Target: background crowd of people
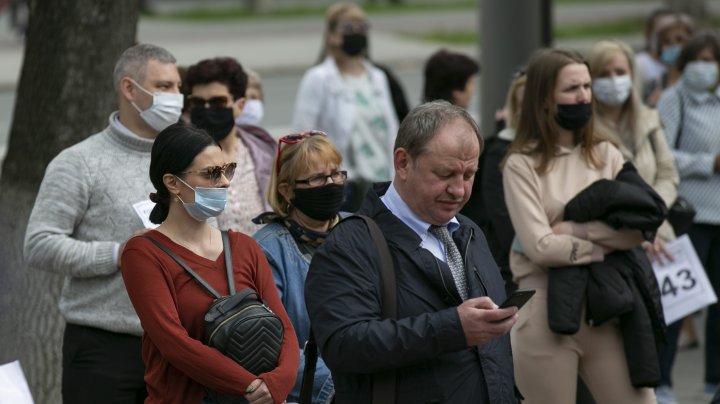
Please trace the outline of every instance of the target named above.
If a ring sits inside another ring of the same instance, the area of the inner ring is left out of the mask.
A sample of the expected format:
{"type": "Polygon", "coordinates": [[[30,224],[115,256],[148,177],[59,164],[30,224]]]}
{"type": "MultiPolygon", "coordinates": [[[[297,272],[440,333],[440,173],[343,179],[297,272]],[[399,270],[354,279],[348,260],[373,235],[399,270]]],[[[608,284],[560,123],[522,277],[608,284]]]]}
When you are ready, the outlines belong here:
{"type": "MultiPolygon", "coordinates": [[[[370,59],[367,16],[357,4],[339,3],[328,7],[319,62],[305,72],[297,92],[291,135],[271,134],[262,126],[264,102],[261,77],[232,57],[215,57],[179,69],[173,54],[158,46],[138,43],[121,54],[113,74],[118,106],[104,130],[63,151],[49,164],[27,227],[25,254],[29,266],[66,276],[59,305],[67,324],[63,341],[63,401],[67,403],[110,402],[127,403],[212,403],[207,390],[223,392],[247,403],[299,402],[309,356],[303,347],[316,336],[319,350],[311,391],[312,403],[347,402],[365,403],[389,397],[391,402],[555,403],[674,403],[671,374],[683,320],[666,325],[651,264],[675,259],[665,246],[679,235],[664,217],[680,195],[698,212],[688,233],[717,295],[720,290],[720,37],[699,30],[688,16],[663,9],[648,17],[645,49],[637,53],[620,41],[599,41],[584,55],[568,49],[539,49],[518,72],[508,72],[507,102],[496,116],[498,133],[481,135],[476,120],[467,112],[482,68],[470,56],[442,49],[427,58],[421,104],[411,109],[394,74],[370,59]],[[272,371],[256,375],[203,341],[203,316],[215,298],[170,256],[156,247],[159,242],[223,295],[233,290],[253,289],[283,324],[282,350],[272,371]],[[518,288],[536,290],[524,309],[498,306],[518,288]],[[375,245],[376,235],[355,214],[370,217],[380,228],[390,259],[375,245]],[[610,283],[621,293],[597,296],[610,283]],[[640,219],[628,200],[643,204],[640,219]],[[153,206],[146,218],[136,206],[153,206]]],[[[720,322],[716,304],[709,306],[705,328],[705,394],[717,394],[720,377],[720,322]]]]}

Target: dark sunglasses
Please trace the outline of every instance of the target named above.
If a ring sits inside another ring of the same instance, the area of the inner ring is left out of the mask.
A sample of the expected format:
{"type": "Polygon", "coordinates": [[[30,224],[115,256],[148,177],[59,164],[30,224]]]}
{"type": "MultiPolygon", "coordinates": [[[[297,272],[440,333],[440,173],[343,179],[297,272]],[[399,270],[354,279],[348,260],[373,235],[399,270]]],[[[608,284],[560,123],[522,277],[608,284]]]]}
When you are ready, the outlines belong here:
{"type": "Polygon", "coordinates": [[[278,142],[278,145],[276,161],[276,169],[278,173],[281,165],[281,161],[282,145],[285,144],[290,145],[298,143],[308,137],[319,135],[327,137],[327,135],[325,132],[317,130],[312,130],[310,131],[304,132],[296,134],[291,134],[281,137],[278,142]]]}
{"type": "Polygon", "coordinates": [[[232,162],[226,164],[222,166],[213,166],[204,168],[199,170],[195,170],[182,172],[179,174],[189,174],[193,173],[203,175],[207,179],[212,181],[215,186],[220,180],[221,176],[224,176],[230,182],[234,176],[235,171],[237,164],[236,162],[232,162]]]}
{"type": "Polygon", "coordinates": [[[202,109],[206,108],[217,109],[225,108],[228,106],[228,102],[229,98],[226,96],[214,96],[209,99],[205,99],[200,97],[194,96],[188,96],[189,107],[192,109],[202,109]]]}

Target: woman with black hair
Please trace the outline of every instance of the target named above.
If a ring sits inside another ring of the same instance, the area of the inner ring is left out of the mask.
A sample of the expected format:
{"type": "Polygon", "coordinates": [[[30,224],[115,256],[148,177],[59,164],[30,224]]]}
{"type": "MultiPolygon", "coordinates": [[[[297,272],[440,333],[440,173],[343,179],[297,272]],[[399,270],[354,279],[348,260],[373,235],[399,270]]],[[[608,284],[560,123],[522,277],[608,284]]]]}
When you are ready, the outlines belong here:
{"type": "Polygon", "coordinates": [[[466,109],[469,107],[476,85],[476,79],[480,71],[480,66],[476,61],[464,54],[441,49],[432,55],[427,61],[424,67],[423,103],[435,100],[442,99],[466,109]]]}
{"type": "Polygon", "coordinates": [[[250,403],[282,403],[293,387],[299,362],[299,350],[293,328],[280,300],[265,256],[253,240],[241,233],[228,230],[235,290],[253,289],[282,321],[284,329],[282,348],[276,368],[268,373],[254,375],[216,349],[203,344],[203,318],[214,297],[167,254],[157,247],[153,241],[165,246],[223,296],[230,290],[226,276],[223,242],[221,232],[207,223],[207,219],[218,215],[225,207],[228,185],[234,174],[235,163],[226,161],[216,141],[204,131],[184,124],[175,124],[160,133],[154,143],[151,156],[150,178],[156,190],[150,197],[156,204],[149,218],[160,227],[129,241],[123,251],[121,269],[129,297],[139,317],[144,330],[142,353],[149,396],[145,403],[200,403],[205,395],[203,387],[219,392],[244,398],[250,403]]]}

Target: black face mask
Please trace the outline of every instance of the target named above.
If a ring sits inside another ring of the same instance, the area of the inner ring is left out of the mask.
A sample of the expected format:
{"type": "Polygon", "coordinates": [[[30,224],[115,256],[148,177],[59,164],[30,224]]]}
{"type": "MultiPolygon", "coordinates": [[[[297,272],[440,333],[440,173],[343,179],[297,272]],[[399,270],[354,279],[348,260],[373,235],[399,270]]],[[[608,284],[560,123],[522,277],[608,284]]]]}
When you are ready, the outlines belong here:
{"type": "Polygon", "coordinates": [[[344,53],[350,56],[358,56],[366,49],[367,45],[367,35],[364,33],[349,33],[343,35],[343,40],[341,48],[344,53]]]}
{"type": "Polygon", "coordinates": [[[556,122],[563,128],[572,131],[582,128],[588,123],[592,115],[592,107],[591,103],[586,103],[582,104],[557,104],[557,113],[555,117],[556,122]]]}
{"type": "Polygon", "coordinates": [[[296,188],[294,191],[294,198],[290,201],[293,206],[309,217],[316,220],[332,220],[338,213],[341,205],[344,199],[344,185],[331,183],[323,186],[310,188],[296,188]]]}
{"type": "Polygon", "coordinates": [[[221,108],[217,109],[213,108],[197,108],[191,110],[191,121],[195,126],[208,132],[216,141],[220,141],[229,135],[235,124],[235,121],[232,108],[221,108]]]}

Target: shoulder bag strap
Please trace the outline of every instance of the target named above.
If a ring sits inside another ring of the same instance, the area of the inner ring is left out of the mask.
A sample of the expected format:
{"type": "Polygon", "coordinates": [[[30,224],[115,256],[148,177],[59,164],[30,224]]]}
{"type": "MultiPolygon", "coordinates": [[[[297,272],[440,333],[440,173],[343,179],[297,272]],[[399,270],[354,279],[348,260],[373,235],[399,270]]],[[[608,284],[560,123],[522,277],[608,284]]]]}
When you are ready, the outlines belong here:
{"type": "MultiPolygon", "coordinates": [[[[391,255],[385,238],[381,230],[372,218],[362,215],[353,215],[342,220],[350,220],[354,218],[362,219],[366,224],[379,254],[380,261],[381,291],[382,306],[381,311],[383,318],[397,318],[397,306],[395,273],[391,255]]],[[[301,387],[300,404],[311,404],[314,377],[318,355],[315,337],[312,328],[304,349],[305,357],[305,365],[301,387]]],[[[375,374],[373,382],[372,404],[390,404],[395,402],[395,386],[396,374],[394,370],[375,374]]]]}
{"type": "Polygon", "coordinates": [[[309,338],[307,340],[303,349],[305,357],[305,366],[303,372],[299,401],[299,404],[311,404],[316,366],[318,356],[317,347],[313,330],[310,328],[309,338]]]}
{"type": "Polygon", "coordinates": [[[222,297],[219,293],[188,266],[178,257],[175,254],[162,244],[154,239],[144,234],[143,237],[149,240],[153,243],[168,255],[175,261],[187,272],[193,277],[206,289],[216,298],[219,299],[222,297]]]}
{"type": "Polygon", "coordinates": [[[678,127],[676,133],[676,137],[674,146],[676,150],[679,148],[681,135],[682,133],[682,129],[684,118],[684,103],[682,91],[678,91],[679,109],[679,116],[678,127]]]}
{"type": "Polygon", "coordinates": [[[392,259],[386,240],[381,230],[372,218],[362,215],[354,215],[366,223],[374,243],[379,253],[380,265],[381,287],[382,308],[381,309],[383,317],[393,319],[397,318],[396,280],[392,259]]]}
{"type": "Polygon", "coordinates": [[[225,261],[226,270],[229,287],[229,295],[235,295],[236,291],[234,282],[233,269],[232,257],[231,252],[228,231],[221,231],[225,261]]]}
{"type": "MultiPolygon", "coordinates": [[[[381,286],[382,306],[381,310],[383,317],[393,319],[397,318],[396,277],[391,255],[385,238],[381,230],[372,218],[362,215],[354,215],[365,222],[369,230],[370,234],[379,253],[380,263],[381,286]]],[[[373,385],[372,404],[391,404],[395,402],[396,373],[394,369],[380,373],[376,373],[373,378],[373,385]]]]}

